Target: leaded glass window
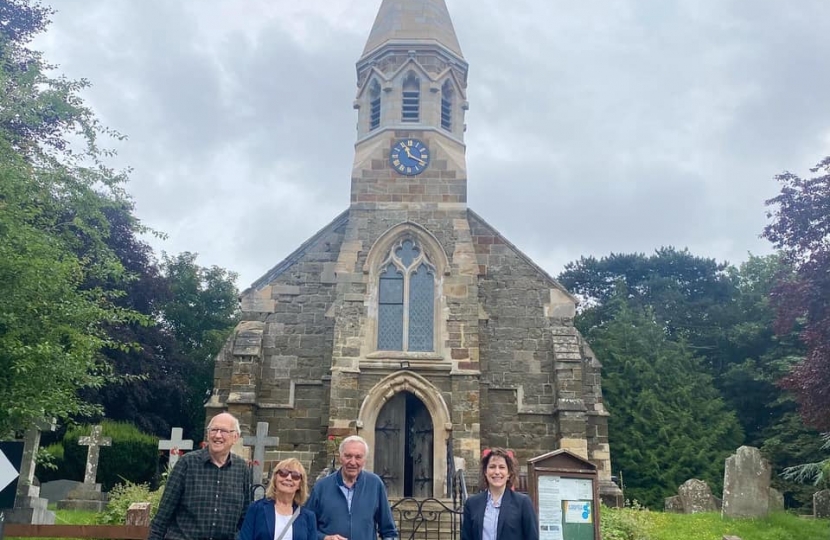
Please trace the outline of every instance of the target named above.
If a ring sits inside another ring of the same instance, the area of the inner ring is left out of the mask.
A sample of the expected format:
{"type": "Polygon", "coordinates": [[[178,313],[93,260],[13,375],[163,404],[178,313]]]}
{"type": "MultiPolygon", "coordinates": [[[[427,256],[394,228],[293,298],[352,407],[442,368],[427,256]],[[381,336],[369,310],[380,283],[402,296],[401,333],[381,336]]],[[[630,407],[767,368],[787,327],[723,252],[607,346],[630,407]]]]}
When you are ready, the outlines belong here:
{"type": "Polygon", "coordinates": [[[430,352],[434,350],[435,270],[416,242],[411,239],[403,239],[392,251],[384,264],[379,278],[378,297],[378,338],[377,349],[382,350],[430,352]]]}

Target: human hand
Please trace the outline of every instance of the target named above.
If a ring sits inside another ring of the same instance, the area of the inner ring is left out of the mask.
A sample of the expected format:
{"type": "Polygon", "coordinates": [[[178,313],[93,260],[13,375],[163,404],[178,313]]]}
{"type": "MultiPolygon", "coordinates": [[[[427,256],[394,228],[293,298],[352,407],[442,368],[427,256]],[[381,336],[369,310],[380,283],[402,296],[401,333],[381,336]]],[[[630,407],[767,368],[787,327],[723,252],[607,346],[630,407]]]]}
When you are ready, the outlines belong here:
{"type": "Polygon", "coordinates": [[[337,534],[333,535],[326,535],[323,540],[349,540],[345,537],[337,534]]]}

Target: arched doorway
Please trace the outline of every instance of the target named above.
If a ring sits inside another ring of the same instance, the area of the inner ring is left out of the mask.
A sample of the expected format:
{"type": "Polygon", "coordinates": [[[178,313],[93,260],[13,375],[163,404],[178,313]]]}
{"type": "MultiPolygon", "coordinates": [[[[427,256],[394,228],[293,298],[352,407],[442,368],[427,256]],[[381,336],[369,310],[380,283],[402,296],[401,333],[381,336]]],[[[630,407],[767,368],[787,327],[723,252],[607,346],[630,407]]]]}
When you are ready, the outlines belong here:
{"type": "Polygon", "coordinates": [[[374,472],[383,479],[390,497],[407,497],[424,498],[433,496],[433,471],[434,441],[433,420],[424,402],[415,395],[407,391],[403,391],[396,394],[384,404],[377,417],[374,432],[374,472]]]}

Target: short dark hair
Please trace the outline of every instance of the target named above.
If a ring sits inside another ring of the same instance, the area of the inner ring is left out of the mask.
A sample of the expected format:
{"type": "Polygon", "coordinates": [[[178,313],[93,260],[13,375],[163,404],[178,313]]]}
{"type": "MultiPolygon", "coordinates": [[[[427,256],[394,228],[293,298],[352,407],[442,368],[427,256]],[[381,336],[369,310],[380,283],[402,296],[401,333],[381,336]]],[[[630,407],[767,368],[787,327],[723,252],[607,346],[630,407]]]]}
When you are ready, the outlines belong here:
{"type": "Polygon", "coordinates": [[[486,471],[490,461],[494,457],[501,457],[505,460],[508,470],[509,476],[506,485],[506,489],[512,489],[517,481],[518,473],[518,464],[512,451],[497,447],[485,449],[482,453],[480,472],[479,486],[482,491],[489,487],[486,476],[486,471]]]}

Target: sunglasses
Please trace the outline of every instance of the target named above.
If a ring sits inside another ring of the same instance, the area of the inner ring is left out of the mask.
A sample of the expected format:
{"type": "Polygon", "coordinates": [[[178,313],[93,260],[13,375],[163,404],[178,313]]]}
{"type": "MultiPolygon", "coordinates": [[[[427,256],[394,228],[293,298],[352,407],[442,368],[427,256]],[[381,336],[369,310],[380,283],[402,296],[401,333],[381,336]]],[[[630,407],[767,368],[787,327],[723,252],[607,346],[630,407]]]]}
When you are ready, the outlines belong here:
{"type": "Polygon", "coordinates": [[[275,471],[279,476],[284,478],[290,476],[292,480],[297,481],[302,480],[302,474],[296,471],[284,469],[280,468],[275,471]]]}

